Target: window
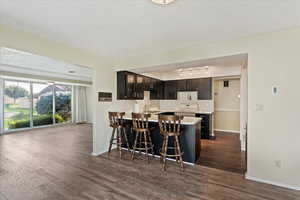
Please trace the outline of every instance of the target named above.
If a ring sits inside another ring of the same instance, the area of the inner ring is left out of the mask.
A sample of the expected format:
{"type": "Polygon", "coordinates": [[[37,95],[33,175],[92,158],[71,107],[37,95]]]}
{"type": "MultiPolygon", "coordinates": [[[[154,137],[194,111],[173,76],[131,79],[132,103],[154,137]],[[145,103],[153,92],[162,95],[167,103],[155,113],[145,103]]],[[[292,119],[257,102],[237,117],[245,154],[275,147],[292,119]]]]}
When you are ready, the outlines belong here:
{"type": "Polygon", "coordinates": [[[5,132],[13,130],[43,126],[64,123],[70,123],[72,120],[72,85],[54,84],[49,84],[40,82],[36,82],[13,80],[4,80],[3,87],[1,85],[1,92],[3,88],[3,111],[0,114],[4,129],[0,129],[5,132]]]}
{"type": "Polygon", "coordinates": [[[38,83],[34,83],[32,84],[33,94],[33,127],[37,126],[50,125],[54,123],[53,118],[53,85],[44,84],[38,83]]]}
{"type": "Polygon", "coordinates": [[[71,86],[63,85],[55,85],[55,110],[56,116],[55,114],[56,122],[56,123],[60,123],[71,122],[72,119],[71,104],[72,87],[71,86]]]}
{"type": "Polygon", "coordinates": [[[30,127],[31,105],[31,99],[30,84],[26,82],[14,81],[4,81],[4,130],[10,130],[15,129],[26,128],[30,127]]]}

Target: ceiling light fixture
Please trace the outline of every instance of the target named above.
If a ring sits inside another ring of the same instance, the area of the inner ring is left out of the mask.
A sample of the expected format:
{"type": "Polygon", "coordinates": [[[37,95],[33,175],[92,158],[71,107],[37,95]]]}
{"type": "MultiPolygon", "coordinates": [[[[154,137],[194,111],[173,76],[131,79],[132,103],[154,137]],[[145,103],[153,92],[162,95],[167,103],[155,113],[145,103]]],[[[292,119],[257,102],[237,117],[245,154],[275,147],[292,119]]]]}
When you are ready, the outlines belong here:
{"type": "Polygon", "coordinates": [[[176,0],[151,0],[152,2],[158,4],[162,5],[166,5],[171,3],[175,1],[176,0]]]}

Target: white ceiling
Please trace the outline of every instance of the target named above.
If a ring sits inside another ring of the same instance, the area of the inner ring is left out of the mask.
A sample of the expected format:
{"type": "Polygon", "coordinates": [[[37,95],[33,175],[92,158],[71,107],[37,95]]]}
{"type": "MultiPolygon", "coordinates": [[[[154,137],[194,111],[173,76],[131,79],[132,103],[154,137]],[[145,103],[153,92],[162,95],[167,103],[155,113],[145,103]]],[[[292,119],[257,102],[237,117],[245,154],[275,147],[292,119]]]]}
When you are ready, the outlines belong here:
{"type": "Polygon", "coordinates": [[[179,69],[198,68],[200,67],[213,66],[227,67],[240,66],[244,63],[245,63],[249,55],[245,54],[238,54],[236,55],[232,55],[220,57],[205,59],[198,60],[194,60],[187,62],[172,63],[168,64],[152,66],[140,67],[135,68],[131,69],[120,69],[116,68],[115,71],[125,70],[129,70],[134,72],[137,73],[151,73],[155,72],[162,73],[167,73],[175,71],[179,69]]]}
{"type": "Polygon", "coordinates": [[[174,3],[166,6],[155,5],[149,0],[62,0],[56,1],[52,0],[0,0],[0,24],[6,24],[16,28],[31,32],[47,38],[89,51],[101,56],[105,55],[124,56],[161,51],[198,44],[202,44],[268,32],[300,26],[300,0],[178,0],[174,3]]]}
{"type": "Polygon", "coordinates": [[[83,66],[76,65],[56,60],[50,58],[29,53],[7,48],[0,48],[0,71],[20,73],[45,76],[49,77],[66,78],[64,79],[87,81],[91,83],[92,79],[93,69],[83,66]]]}
{"type": "Polygon", "coordinates": [[[212,58],[179,63],[173,63],[165,65],[161,65],[144,67],[140,68],[130,69],[130,71],[163,80],[189,79],[193,78],[212,77],[236,76],[241,74],[241,68],[247,60],[248,56],[247,54],[236,54],[238,55],[233,55],[221,57],[212,58]]]}

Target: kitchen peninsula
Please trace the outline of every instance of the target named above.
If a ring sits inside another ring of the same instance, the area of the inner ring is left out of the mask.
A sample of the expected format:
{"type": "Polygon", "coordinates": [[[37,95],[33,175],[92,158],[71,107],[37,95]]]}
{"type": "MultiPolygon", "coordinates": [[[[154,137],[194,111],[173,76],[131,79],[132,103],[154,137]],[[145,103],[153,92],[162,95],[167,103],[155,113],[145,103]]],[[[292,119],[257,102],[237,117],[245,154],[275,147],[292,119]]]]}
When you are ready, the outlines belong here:
{"type": "MultiPolygon", "coordinates": [[[[182,130],[180,138],[182,151],[183,151],[183,161],[191,163],[196,163],[200,155],[201,145],[201,122],[202,118],[190,117],[184,117],[181,123],[182,124],[181,129],[182,130]]],[[[154,155],[160,155],[160,150],[162,145],[163,139],[160,133],[158,121],[158,115],[163,113],[152,113],[149,119],[149,125],[151,128],[151,136],[154,147],[154,155]]],[[[130,127],[132,123],[131,113],[126,113],[125,118],[124,116],[125,123],[129,125],[128,127],[130,127]]],[[[132,134],[128,134],[128,138],[130,147],[132,148],[135,135],[134,131],[132,134]]]]}

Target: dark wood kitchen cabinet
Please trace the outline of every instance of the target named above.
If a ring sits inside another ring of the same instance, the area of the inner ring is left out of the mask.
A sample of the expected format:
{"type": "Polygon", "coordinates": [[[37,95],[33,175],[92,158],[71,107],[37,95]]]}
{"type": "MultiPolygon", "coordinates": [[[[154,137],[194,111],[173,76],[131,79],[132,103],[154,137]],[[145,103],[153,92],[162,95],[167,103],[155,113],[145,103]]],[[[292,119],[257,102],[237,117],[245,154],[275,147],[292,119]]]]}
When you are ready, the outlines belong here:
{"type": "Polygon", "coordinates": [[[136,75],[135,88],[135,99],[143,99],[144,97],[144,90],[145,86],[144,77],[139,75],[136,75]]]}
{"type": "Polygon", "coordinates": [[[122,100],[139,100],[144,98],[144,91],[150,91],[150,98],[153,99],[163,99],[164,97],[164,82],[157,79],[152,78],[126,71],[120,71],[118,72],[117,73],[117,99],[122,100]]]}
{"type": "Polygon", "coordinates": [[[136,74],[128,72],[123,71],[121,72],[117,72],[117,99],[124,100],[130,100],[139,99],[143,99],[143,81],[141,81],[141,78],[136,74]]]}
{"type": "Polygon", "coordinates": [[[117,72],[117,99],[126,99],[127,97],[127,90],[126,86],[127,80],[126,82],[127,77],[126,79],[126,74],[122,72],[117,72]]]}
{"type": "Polygon", "coordinates": [[[163,99],[170,100],[177,100],[177,92],[184,91],[197,91],[199,100],[212,100],[212,78],[187,79],[183,80],[179,80],[163,81],[156,79],[137,74],[127,71],[121,71],[117,73],[117,98],[120,100],[138,100],[144,98],[144,91],[150,91],[150,99],[155,100],[159,100],[163,99]]]}
{"type": "Polygon", "coordinates": [[[187,80],[177,80],[177,92],[184,91],[188,91],[187,84],[187,80]]]}
{"type": "Polygon", "coordinates": [[[188,79],[187,82],[187,91],[197,91],[198,93],[198,100],[211,100],[212,98],[212,78],[201,78],[197,79],[188,79]]]}
{"type": "Polygon", "coordinates": [[[202,118],[201,123],[201,138],[204,139],[210,139],[211,132],[210,127],[211,119],[211,115],[207,114],[203,114],[197,113],[196,112],[195,117],[202,118]]]}
{"type": "Polygon", "coordinates": [[[155,100],[165,99],[164,98],[164,82],[156,79],[151,80],[153,81],[153,87],[150,91],[150,99],[155,100]]]}
{"type": "Polygon", "coordinates": [[[169,100],[176,100],[177,98],[177,81],[175,80],[173,81],[166,81],[164,84],[164,99],[169,100]]]}

